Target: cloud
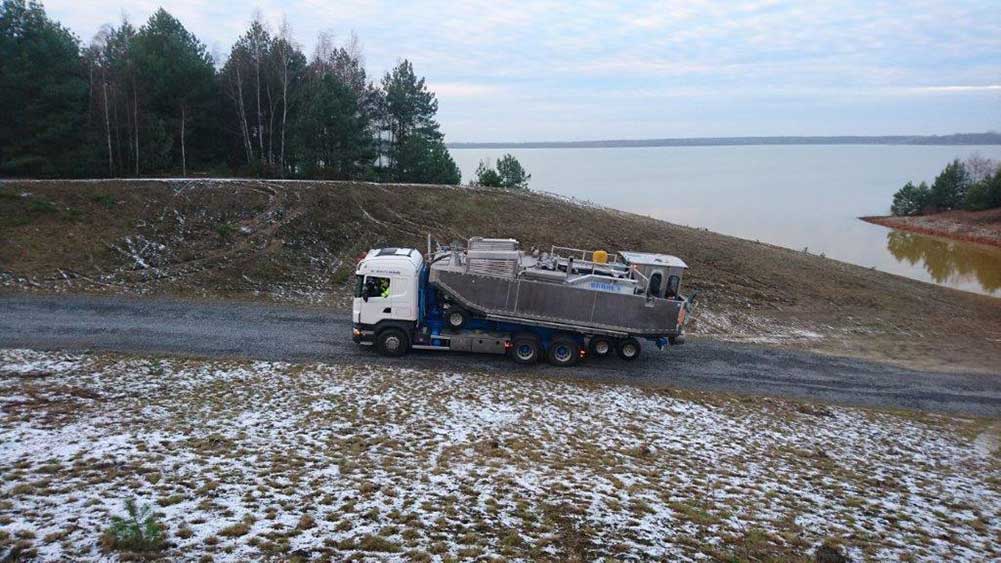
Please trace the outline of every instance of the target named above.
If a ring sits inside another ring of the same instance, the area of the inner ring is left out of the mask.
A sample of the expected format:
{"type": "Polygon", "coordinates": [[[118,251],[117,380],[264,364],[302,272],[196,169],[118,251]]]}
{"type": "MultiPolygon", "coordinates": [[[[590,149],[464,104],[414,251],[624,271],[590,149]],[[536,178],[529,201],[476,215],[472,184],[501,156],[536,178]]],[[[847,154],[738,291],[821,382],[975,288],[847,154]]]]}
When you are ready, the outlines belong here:
{"type": "Polygon", "coordinates": [[[429,90],[434,91],[439,98],[476,98],[499,95],[503,92],[503,88],[495,85],[457,82],[433,82],[428,85],[429,90]]]}
{"type": "Polygon", "coordinates": [[[922,86],[909,88],[908,91],[918,93],[968,93],[991,92],[1001,92],[1001,84],[992,84],[990,85],[959,85],[937,86],[922,86]]]}
{"type": "MultiPolygon", "coordinates": [[[[997,0],[922,0],[912,3],[835,0],[819,3],[800,3],[781,0],[687,0],[683,2],[581,0],[571,3],[554,0],[430,0],[394,3],[372,0],[174,0],[163,4],[210,48],[225,56],[256,10],[275,27],[284,14],[307,55],[311,54],[318,32],[331,29],[341,41],[355,30],[363,44],[369,77],[378,78],[402,58],[409,58],[439,96],[442,127],[451,140],[481,140],[534,137],[539,139],[693,135],[754,135],[769,132],[840,133],[939,132],[1001,128],[1001,116],[996,97],[1001,69],[1001,21],[997,16],[997,0]]],[[[87,42],[103,23],[116,23],[123,9],[139,25],[161,4],[160,0],[45,0],[46,9],[87,42]]]]}

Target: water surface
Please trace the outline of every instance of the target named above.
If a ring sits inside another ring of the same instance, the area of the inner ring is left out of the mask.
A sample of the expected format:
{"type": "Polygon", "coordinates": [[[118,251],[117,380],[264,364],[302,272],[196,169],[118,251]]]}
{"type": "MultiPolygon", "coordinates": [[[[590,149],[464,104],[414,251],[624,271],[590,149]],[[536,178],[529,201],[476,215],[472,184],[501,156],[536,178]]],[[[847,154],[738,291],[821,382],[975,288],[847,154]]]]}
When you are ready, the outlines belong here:
{"type": "MultiPolygon", "coordinates": [[[[950,160],[976,154],[1001,160],[1001,146],[788,145],[784,146],[669,147],[567,149],[451,149],[466,182],[472,178],[480,159],[495,159],[507,152],[513,153],[532,175],[531,187],[683,224],[824,255],[835,259],[964,290],[1001,296],[996,280],[1001,270],[1001,250],[912,234],[902,238],[897,231],[859,221],[858,216],[887,214],[893,193],[907,181],[931,181],[950,160]]],[[[685,249],[676,249],[682,257],[685,249]]]]}

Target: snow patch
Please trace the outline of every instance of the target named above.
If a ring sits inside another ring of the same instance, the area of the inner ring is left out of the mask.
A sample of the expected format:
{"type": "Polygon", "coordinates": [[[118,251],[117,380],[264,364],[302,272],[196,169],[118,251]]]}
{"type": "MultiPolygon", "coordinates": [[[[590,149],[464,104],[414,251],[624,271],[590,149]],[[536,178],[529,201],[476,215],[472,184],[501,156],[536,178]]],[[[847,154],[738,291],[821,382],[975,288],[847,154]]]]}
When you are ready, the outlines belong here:
{"type": "Polygon", "coordinates": [[[26,349],[0,349],[0,373],[27,375],[32,374],[57,374],[77,370],[87,363],[86,355],[58,352],[44,352],[26,349]]]}

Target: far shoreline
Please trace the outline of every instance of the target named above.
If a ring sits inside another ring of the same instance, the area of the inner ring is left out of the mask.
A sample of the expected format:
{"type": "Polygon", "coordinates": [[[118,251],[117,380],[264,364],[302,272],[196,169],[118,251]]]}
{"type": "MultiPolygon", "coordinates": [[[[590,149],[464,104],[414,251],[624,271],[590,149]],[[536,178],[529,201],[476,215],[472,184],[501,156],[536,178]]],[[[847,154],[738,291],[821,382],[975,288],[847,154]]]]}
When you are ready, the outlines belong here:
{"type": "Polygon", "coordinates": [[[862,221],[897,230],[939,237],[961,242],[967,242],[1001,249],[1001,210],[994,209],[980,212],[954,211],[928,215],[908,216],[869,216],[859,217],[862,221]]]}
{"type": "Polygon", "coordinates": [[[985,146],[1001,144],[1001,133],[960,133],[944,135],[824,136],[750,136],[728,137],[694,137],[560,141],[501,141],[497,142],[455,141],[446,143],[447,149],[552,149],[581,148],[639,148],[664,147],[744,146],[821,145],[896,145],[919,146],[985,146]]]}

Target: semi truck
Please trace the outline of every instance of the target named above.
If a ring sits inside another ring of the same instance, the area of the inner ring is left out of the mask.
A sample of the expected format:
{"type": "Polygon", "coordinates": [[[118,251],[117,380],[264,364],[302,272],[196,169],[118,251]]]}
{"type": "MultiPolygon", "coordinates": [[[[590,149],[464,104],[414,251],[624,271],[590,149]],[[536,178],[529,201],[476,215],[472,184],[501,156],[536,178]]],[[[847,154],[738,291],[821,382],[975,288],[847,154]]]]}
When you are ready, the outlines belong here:
{"type": "Polygon", "coordinates": [[[695,298],[681,295],[681,280],[687,266],[678,256],[628,251],[613,253],[553,246],[547,251],[521,249],[518,240],[476,237],[464,242],[457,241],[432,251],[429,239],[426,256],[414,248],[372,248],[357,264],[352,312],[354,343],[372,347],[385,356],[402,356],[412,349],[507,354],[517,363],[530,364],[545,360],[556,366],[570,366],[589,356],[600,358],[615,355],[628,362],[639,358],[644,342],[660,348],[684,344],[684,327],[695,298]]]}

